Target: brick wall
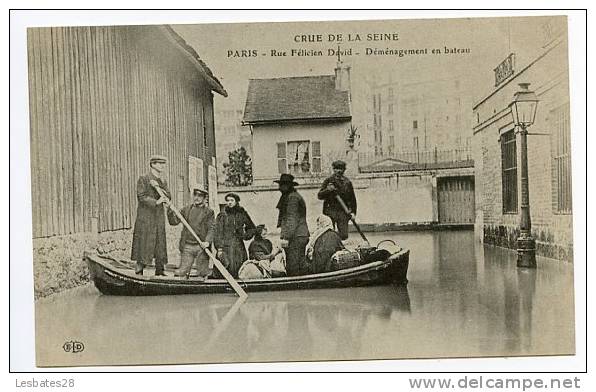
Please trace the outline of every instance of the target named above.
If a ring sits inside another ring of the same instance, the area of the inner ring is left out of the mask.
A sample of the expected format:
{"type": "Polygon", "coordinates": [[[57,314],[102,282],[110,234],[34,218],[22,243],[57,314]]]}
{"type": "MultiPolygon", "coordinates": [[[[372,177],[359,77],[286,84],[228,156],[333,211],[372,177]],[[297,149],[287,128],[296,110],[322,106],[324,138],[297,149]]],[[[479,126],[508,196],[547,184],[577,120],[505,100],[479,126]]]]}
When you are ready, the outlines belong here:
{"type": "MultiPolygon", "coordinates": [[[[476,196],[477,220],[476,225],[484,242],[510,248],[516,249],[516,239],[519,234],[520,209],[518,205],[518,213],[504,215],[502,207],[502,186],[500,134],[513,128],[510,112],[507,107],[518,87],[518,83],[529,82],[540,100],[535,123],[528,131],[542,135],[528,135],[528,169],[532,234],[536,240],[537,255],[572,261],[573,255],[572,214],[559,214],[553,209],[552,148],[553,141],[551,135],[554,125],[553,111],[569,102],[567,56],[567,46],[563,41],[525,68],[520,67],[518,73],[511,82],[499,88],[483,102],[475,107],[474,117],[477,121],[474,131],[474,140],[473,145],[476,164],[477,181],[476,196]]],[[[516,138],[518,158],[518,203],[521,201],[520,162],[519,133],[516,138]]]]}

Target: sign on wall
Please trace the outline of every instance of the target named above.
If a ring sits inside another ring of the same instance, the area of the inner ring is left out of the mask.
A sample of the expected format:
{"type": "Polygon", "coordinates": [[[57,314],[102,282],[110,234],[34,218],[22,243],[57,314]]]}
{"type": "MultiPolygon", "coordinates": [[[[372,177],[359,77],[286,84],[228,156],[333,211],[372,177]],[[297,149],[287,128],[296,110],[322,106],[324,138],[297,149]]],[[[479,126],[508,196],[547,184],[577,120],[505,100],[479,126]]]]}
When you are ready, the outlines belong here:
{"type": "Polygon", "coordinates": [[[218,203],[217,194],[217,168],[213,165],[208,166],[208,184],[209,200],[209,204],[216,213],[220,210],[217,208],[218,203]]]}
{"type": "Polygon", "coordinates": [[[189,190],[192,190],[195,186],[201,189],[205,189],[204,172],[203,160],[197,157],[189,156],[189,190]]]}
{"type": "Polygon", "coordinates": [[[515,73],[515,68],[514,70],[515,62],[515,56],[512,52],[508,57],[503,60],[494,70],[495,78],[495,87],[499,86],[502,83],[515,73]]]}

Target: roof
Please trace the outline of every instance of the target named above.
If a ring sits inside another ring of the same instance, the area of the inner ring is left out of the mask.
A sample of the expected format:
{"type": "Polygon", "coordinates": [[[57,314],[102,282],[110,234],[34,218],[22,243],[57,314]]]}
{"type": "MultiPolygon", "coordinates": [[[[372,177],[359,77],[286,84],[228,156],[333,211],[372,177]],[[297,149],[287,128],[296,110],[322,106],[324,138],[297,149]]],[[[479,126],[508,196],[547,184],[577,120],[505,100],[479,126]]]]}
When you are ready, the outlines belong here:
{"type": "Polygon", "coordinates": [[[265,79],[250,79],[248,89],[243,121],[246,124],[260,124],[272,122],[297,121],[343,121],[351,119],[349,103],[349,93],[345,91],[339,91],[335,89],[335,75],[330,75],[265,79]]]}
{"type": "Polygon", "coordinates": [[[214,91],[225,97],[228,96],[227,92],[221,83],[206,64],[201,59],[196,51],[189,45],[186,42],[182,37],[173,30],[171,26],[167,25],[160,26],[161,30],[169,40],[176,44],[175,46],[179,49],[207,81],[214,91]]]}

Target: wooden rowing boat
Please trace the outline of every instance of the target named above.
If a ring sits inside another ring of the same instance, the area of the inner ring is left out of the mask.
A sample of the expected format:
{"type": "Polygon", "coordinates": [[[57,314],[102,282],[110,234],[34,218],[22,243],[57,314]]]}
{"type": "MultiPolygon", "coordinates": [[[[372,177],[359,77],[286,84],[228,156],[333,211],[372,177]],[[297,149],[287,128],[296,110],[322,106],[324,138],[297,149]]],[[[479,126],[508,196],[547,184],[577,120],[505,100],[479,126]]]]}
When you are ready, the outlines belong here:
{"type": "MultiPolygon", "coordinates": [[[[233,292],[231,286],[223,279],[210,279],[204,280],[194,277],[186,278],[174,277],[172,272],[168,272],[166,276],[135,275],[134,270],[129,263],[93,254],[85,254],[84,258],[88,265],[91,279],[101,293],[111,295],[164,295],[226,293],[233,292]]],[[[393,283],[402,285],[407,283],[407,273],[409,262],[409,250],[401,250],[384,260],[367,263],[351,268],[330,272],[300,276],[247,280],[237,280],[246,291],[266,291],[350,287],[393,283]]]]}

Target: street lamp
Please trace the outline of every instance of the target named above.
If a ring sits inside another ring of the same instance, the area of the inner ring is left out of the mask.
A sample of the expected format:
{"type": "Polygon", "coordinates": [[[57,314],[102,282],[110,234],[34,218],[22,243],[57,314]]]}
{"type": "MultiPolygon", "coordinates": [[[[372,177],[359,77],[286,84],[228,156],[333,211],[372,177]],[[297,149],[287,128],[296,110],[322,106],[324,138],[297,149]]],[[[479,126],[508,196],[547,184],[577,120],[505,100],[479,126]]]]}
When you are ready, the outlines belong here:
{"type": "Polygon", "coordinates": [[[520,90],[514,94],[513,102],[509,105],[513,117],[513,121],[520,135],[521,165],[521,207],[520,234],[517,240],[517,254],[518,252],[517,266],[527,268],[536,268],[535,245],[535,241],[531,234],[531,223],[529,199],[528,165],[527,148],[527,128],[533,124],[535,119],[538,102],[537,96],[534,92],[529,90],[530,83],[519,83],[520,90]]]}

